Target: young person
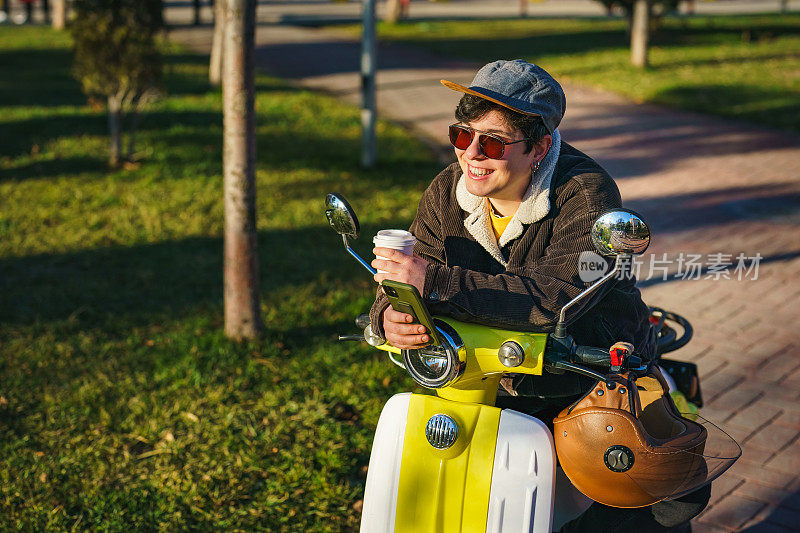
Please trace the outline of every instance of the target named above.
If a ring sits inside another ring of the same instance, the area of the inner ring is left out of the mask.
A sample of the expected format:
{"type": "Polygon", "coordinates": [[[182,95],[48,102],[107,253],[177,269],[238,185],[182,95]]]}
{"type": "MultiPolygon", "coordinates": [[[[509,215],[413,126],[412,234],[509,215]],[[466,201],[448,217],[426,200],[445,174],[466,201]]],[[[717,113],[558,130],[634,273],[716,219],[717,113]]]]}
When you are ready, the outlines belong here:
{"type": "MultiPolygon", "coordinates": [[[[442,79],[444,86],[464,94],[455,111],[456,122],[448,130],[458,160],[436,176],[423,194],[410,230],[418,240],[412,256],[388,248],[376,248],[372,267],[386,272],[374,275],[377,282],[390,279],[415,285],[434,314],[508,329],[544,332],[553,331],[562,307],[589,286],[579,276],[579,256],[594,249],[590,239],[591,224],[605,211],[622,206],[618,188],[606,171],[592,159],[562,140],[558,127],[567,105],[561,85],[540,67],[521,60],[496,61],[481,68],[468,88],[442,79]]],[[[571,308],[567,316],[569,332],[578,344],[607,347],[618,341],[631,342],[644,357],[654,357],[655,343],[648,320],[649,314],[632,277],[607,282],[596,294],[571,308]]],[[[547,422],[591,387],[591,381],[575,374],[504,377],[498,405],[533,414],[547,422]]],[[[613,531],[635,525],[636,531],[665,531],[699,513],[708,501],[707,491],[694,503],[638,509],[614,509],[596,503],[585,513],[563,531],[613,531]]],[[[393,310],[380,289],[370,314],[373,330],[398,348],[414,349],[430,342],[424,327],[412,322],[412,316],[393,310]]]]}

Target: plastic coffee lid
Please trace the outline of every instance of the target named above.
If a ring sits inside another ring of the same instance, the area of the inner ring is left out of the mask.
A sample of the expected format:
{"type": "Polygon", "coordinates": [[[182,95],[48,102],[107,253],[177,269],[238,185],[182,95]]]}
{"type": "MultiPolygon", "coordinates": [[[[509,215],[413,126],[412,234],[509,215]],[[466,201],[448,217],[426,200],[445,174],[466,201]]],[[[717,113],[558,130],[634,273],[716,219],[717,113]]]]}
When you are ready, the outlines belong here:
{"type": "Polygon", "coordinates": [[[416,241],[416,238],[409,232],[405,230],[395,229],[383,229],[385,230],[380,230],[373,240],[374,242],[381,241],[400,243],[411,243],[416,241]]]}

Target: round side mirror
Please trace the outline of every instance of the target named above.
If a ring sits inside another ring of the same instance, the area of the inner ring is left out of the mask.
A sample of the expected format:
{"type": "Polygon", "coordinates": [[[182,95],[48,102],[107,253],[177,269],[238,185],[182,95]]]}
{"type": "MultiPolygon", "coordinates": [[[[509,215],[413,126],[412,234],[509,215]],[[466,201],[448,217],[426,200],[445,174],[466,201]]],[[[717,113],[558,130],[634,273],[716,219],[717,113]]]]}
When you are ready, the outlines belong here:
{"type": "Polygon", "coordinates": [[[592,228],[591,235],[592,242],[598,252],[603,255],[618,255],[627,254],[638,255],[643,253],[648,248],[650,240],[650,229],[640,216],[632,211],[621,209],[616,209],[605,213],[596,220],[592,228]]]}
{"type": "Polygon", "coordinates": [[[334,193],[329,193],[326,197],[326,207],[325,214],[330,224],[337,233],[356,239],[360,232],[360,228],[358,220],[354,211],[347,201],[341,195],[334,193]]]}

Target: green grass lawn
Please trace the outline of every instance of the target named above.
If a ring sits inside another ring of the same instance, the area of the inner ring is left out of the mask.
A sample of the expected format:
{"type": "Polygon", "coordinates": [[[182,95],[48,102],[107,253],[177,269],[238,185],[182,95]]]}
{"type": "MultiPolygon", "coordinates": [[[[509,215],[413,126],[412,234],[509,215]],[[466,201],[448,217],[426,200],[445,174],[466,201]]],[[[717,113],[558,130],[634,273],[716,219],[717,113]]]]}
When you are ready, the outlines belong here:
{"type": "MultiPolygon", "coordinates": [[[[483,62],[499,59],[523,58],[543,66],[558,79],[606,89],[642,102],[647,101],[759,123],[800,133],[800,14],[675,18],[667,18],[652,38],[651,67],[645,71],[630,66],[629,43],[625,33],[626,21],[615,19],[542,19],[431,21],[379,26],[379,38],[423,46],[446,55],[468,58],[483,62]]],[[[347,32],[359,32],[359,27],[349,26],[347,32]]]]}
{"type": "Polygon", "coordinates": [[[337,332],[355,332],[351,319],[370,306],[375,290],[369,275],[348,256],[323,215],[324,194],[334,189],[345,194],[361,215],[364,236],[355,246],[369,256],[372,235],[379,228],[408,226],[420,194],[437,169],[428,150],[397,127],[381,123],[379,168],[368,172],[358,168],[359,111],[318,94],[290,88],[270,78],[257,77],[258,215],[262,302],[267,331],[261,342],[231,343],[221,333],[222,212],[220,92],[207,87],[205,58],[173,51],[167,56],[166,97],[144,110],[141,120],[138,168],[109,172],[106,168],[105,114],[88,106],[70,72],[69,37],[42,27],[0,27],[0,529],[65,530],[197,529],[202,530],[333,531],[356,529],[371,438],[382,404],[392,393],[410,388],[411,380],[374,350],[333,340],[337,332]]]}

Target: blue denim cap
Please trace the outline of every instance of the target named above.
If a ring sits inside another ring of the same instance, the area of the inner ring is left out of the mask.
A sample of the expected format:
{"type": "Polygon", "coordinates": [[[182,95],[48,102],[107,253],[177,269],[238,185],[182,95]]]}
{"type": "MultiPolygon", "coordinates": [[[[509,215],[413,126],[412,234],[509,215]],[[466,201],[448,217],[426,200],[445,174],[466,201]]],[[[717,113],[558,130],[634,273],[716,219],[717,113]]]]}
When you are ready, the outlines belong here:
{"type": "Polygon", "coordinates": [[[500,60],[487,64],[478,71],[469,87],[445,80],[440,80],[443,85],[453,90],[480,97],[522,114],[540,117],[549,132],[553,133],[563,117],[566,106],[565,94],[559,83],[542,68],[522,60],[500,60]]]}

